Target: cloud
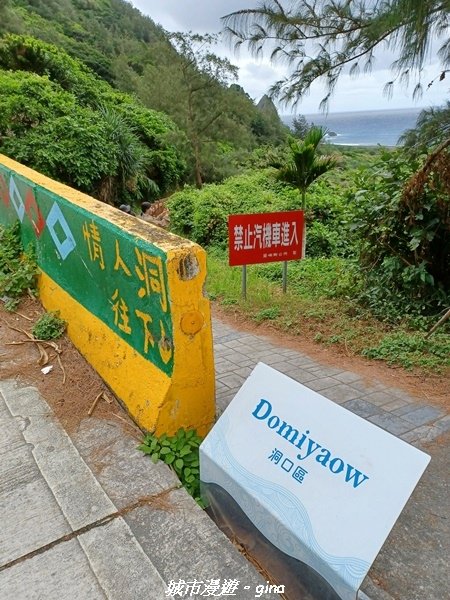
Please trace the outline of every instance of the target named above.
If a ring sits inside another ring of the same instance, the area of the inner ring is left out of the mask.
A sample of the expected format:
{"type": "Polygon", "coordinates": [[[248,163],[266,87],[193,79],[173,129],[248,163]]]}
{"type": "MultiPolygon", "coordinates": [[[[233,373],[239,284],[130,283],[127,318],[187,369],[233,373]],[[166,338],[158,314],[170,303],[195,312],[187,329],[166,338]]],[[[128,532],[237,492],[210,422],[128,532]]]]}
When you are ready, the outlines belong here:
{"type": "Polygon", "coordinates": [[[240,9],[257,5],[256,0],[132,0],[132,4],[143,13],[148,15],[156,22],[160,24],[166,29],[173,31],[175,30],[186,31],[190,30],[201,33],[207,32],[211,33],[220,31],[223,27],[220,18],[225,15],[240,9]]]}
{"type": "MultiPolygon", "coordinates": [[[[389,68],[395,59],[395,55],[385,47],[380,47],[377,51],[371,74],[362,74],[357,78],[352,78],[347,74],[343,74],[340,78],[334,95],[330,103],[330,112],[361,110],[400,108],[418,106],[427,106],[443,104],[448,98],[448,81],[435,83],[429,90],[425,90],[423,97],[417,103],[412,100],[413,83],[407,92],[397,84],[392,100],[383,95],[384,84],[392,79],[392,73],[389,68]]],[[[258,0],[131,0],[132,4],[169,31],[219,32],[222,28],[221,17],[239,9],[256,7],[258,0]]],[[[243,47],[237,55],[227,46],[223,45],[215,50],[216,54],[227,57],[239,67],[239,82],[250,96],[256,100],[266,93],[274,82],[284,77],[288,73],[285,65],[271,63],[265,55],[262,59],[255,60],[243,47]]],[[[297,109],[301,113],[316,113],[321,99],[325,96],[324,86],[316,82],[312,87],[309,95],[301,101],[297,109]]],[[[424,88],[441,70],[435,56],[438,43],[434,43],[429,62],[423,76],[424,88]]],[[[283,107],[282,112],[288,112],[291,110],[283,107]]]]}

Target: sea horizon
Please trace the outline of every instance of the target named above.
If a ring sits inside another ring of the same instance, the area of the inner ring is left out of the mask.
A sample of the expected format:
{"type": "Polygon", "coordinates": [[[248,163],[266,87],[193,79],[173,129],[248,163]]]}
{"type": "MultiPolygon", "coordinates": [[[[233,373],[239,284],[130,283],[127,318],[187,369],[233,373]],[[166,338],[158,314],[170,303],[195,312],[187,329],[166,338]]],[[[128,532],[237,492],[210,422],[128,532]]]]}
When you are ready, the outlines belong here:
{"type": "Polygon", "coordinates": [[[291,126],[294,116],[303,115],[308,123],[326,127],[328,131],[327,142],[336,145],[361,146],[380,146],[394,147],[399,145],[398,141],[403,132],[414,127],[419,114],[424,108],[404,108],[369,110],[345,111],[330,113],[299,113],[295,115],[282,115],[281,119],[286,125],[291,126]]]}

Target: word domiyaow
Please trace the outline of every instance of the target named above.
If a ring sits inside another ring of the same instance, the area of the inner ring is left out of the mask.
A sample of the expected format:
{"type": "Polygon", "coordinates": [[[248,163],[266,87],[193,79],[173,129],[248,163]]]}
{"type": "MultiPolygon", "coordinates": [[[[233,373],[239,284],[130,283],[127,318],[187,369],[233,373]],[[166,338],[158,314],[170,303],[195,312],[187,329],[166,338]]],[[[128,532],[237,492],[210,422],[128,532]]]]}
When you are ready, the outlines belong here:
{"type": "Polygon", "coordinates": [[[301,451],[297,456],[297,460],[304,460],[310,457],[315,458],[316,462],[328,469],[334,475],[342,473],[346,483],[351,483],[355,489],[369,479],[369,477],[337,456],[333,458],[330,451],[309,437],[310,431],[306,430],[300,435],[300,431],[277,416],[272,414],[272,403],[262,398],[252,413],[252,415],[259,421],[267,421],[266,425],[301,451]]]}

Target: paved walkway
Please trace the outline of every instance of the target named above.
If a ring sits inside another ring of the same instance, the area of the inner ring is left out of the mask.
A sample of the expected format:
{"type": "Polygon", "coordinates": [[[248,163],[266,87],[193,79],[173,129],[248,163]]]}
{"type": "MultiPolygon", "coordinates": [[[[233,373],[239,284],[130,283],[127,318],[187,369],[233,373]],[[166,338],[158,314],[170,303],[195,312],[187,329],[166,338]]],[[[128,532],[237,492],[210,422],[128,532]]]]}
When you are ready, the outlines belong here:
{"type": "MultiPolygon", "coordinates": [[[[266,582],[180,487],[173,473],[163,464],[154,465],[136,449],[136,441],[115,424],[91,418],[83,421],[76,436],[69,438],[35,388],[19,386],[15,381],[2,381],[0,385],[0,599],[5,600],[94,600],[101,598],[124,600],[163,600],[169,581],[199,581],[236,579],[243,582],[235,597],[241,600],[254,599],[256,587],[266,582]]],[[[449,416],[423,399],[412,398],[400,390],[362,379],[358,374],[322,365],[296,351],[279,347],[268,339],[236,330],[216,320],[214,324],[218,413],[222,412],[258,361],[264,362],[406,440],[424,448],[432,455],[432,461],[362,586],[372,600],[441,600],[450,596],[447,572],[450,536],[448,514],[447,446],[441,440],[450,427],[449,416]]],[[[275,600],[274,593],[260,597],[275,600]]]]}
{"type": "Polygon", "coordinates": [[[450,414],[428,402],[425,398],[413,397],[400,389],[389,387],[378,381],[370,381],[357,373],[323,365],[300,352],[277,345],[267,337],[246,333],[215,319],[214,330],[218,413],[221,414],[256,364],[263,362],[413,445],[425,450],[433,458],[382,549],[361,588],[374,600],[442,600],[450,597],[450,579],[448,575],[450,550],[450,487],[448,461],[450,414]]]}
{"type": "Polygon", "coordinates": [[[323,365],[298,351],[277,346],[267,338],[237,330],[215,319],[214,325],[215,361],[217,383],[216,394],[219,415],[221,414],[258,362],[263,362],[299,382],[395,435],[410,443],[417,445],[426,444],[450,429],[450,416],[442,409],[432,405],[422,398],[414,398],[402,390],[390,387],[378,382],[368,381],[357,373],[323,365]]]}

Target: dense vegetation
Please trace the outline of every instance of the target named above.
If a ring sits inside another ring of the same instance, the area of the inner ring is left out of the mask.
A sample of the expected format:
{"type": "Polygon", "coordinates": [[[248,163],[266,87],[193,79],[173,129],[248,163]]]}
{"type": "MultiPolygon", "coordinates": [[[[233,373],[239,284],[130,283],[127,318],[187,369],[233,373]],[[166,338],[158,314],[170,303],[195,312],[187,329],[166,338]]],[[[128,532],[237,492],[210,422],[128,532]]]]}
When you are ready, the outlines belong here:
{"type": "Polygon", "coordinates": [[[137,99],[113,89],[109,84],[101,80],[82,64],[54,46],[24,36],[6,35],[0,43],[0,151],[58,180],[73,186],[111,204],[157,197],[175,186],[182,178],[185,169],[181,154],[171,139],[178,132],[175,124],[164,114],[147,109],[137,99]]]}
{"type": "Polygon", "coordinates": [[[273,326],[311,338],[322,343],[340,345],[346,353],[358,353],[406,366],[440,370],[450,366],[450,343],[447,324],[426,341],[423,334],[450,306],[450,215],[449,191],[450,156],[445,148],[438,152],[418,157],[403,150],[343,150],[338,166],[309,187],[306,217],[308,225],[308,241],[305,261],[289,263],[289,291],[286,298],[281,293],[282,268],[277,263],[250,267],[249,300],[245,301],[240,297],[240,275],[237,269],[226,268],[227,215],[231,213],[291,209],[301,206],[301,195],[297,189],[279,181],[276,169],[252,169],[219,185],[207,185],[200,191],[188,187],[170,198],[171,213],[175,230],[210,247],[210,294],[224,306],[241,311],[257,322],[270,321],[273,326]]]}
{"type": "MultiPolygon", "coordinates": [[[[178,34],[169,37],[163,29],[123,0],[6,0],[2,0],[0,11],[0,36],[9,33],[31,36],[55,45],[83,64],[116,89],[137,96],[146,108],[166,113],[178,127],[181,133],[173,135],[186,166],[182,179],[200,184],[204,181],[216,181],[236,172],[248,153],[261,143],[277,143],[285,137],[285,130],[277,115],[257,108],[245,91],[233,82],[237,71],[230,63],[214,54],[215,37],[178,34]]],[[[0,64],[0,69],[11,68],[0,64]]]]}
{"type": "Polygon", "coordinates": [[[449,322],[426,341],[423,333],[450,307],[450,113],[448,105],[423,111],[415,128],[404,135],[404,149],[341,150],[313,143],[309,124],[300,115],[294,122],[293,139],[289,139],[271,100],[265,96],[257,106],[235,81],[236,69],[228,60],[214,55],[215,37],[210,35],[168,34],[123,0],[4,0],[0,6],[0,151],[49,175],[112,204],[134,204],[172,194],[168,202],[173,230],[208,247],[210,258],[209,293],[225,306],[237,307],[258,322],[269,320],[279,328],[312,336],[318,342],[340,345],[347,353],[356,352],[408,366],[442,368],[450,363],[449,322]],[[239,272],[226,266],[227,216],[232,213],[295,209],[305,205],[308,236],[305,260],[289,264],[289,296],[279,294],[280,266],[275,264],[250,268],[249,302],[241,300],[239,272]]]}

